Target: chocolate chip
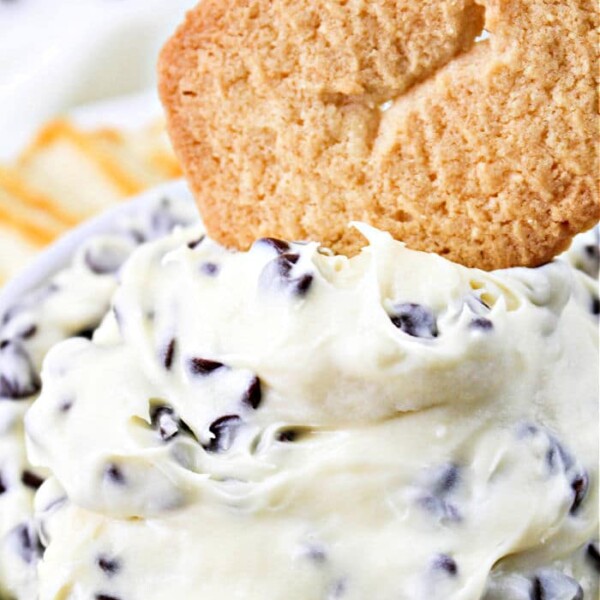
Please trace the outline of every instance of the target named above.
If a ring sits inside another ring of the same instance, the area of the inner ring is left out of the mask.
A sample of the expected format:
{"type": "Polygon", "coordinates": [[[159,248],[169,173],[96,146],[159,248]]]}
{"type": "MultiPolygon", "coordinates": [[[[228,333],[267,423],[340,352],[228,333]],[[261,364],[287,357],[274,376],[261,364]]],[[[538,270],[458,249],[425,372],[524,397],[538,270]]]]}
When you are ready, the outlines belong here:
{"type": "Polygon", "coordinates": [[[37,334],[38,328],[35,324],[31,324],[26,328],[18,333],[18,337],[19,337],[23,340],[27,340],[32,338],[33,337],[37,334]]]}
{"type": "Polygon", "coordinates": [[[429,339],[439,336],[435,317],[431,310],[421,305],[413,303],[403,303],[395,306],[390,318],[393,324],[402,331],[410,336],[429,339]]]}
{"type": "Polygon", "coordinates": [[[97,564],[100,569],[107,575],[111,577],[117,574],[121,569],[121,561],[116,558],[112,558],[105,555],[102,555],[97,558],[97,564]]]}
{"type": "Polygon", "coordinates": [[[193,249],[194,249],[198,246],[204,241],[205,237],[206,236],[202,235],[198,238],[199,239],[193,240],[187,243],[188,248],[193,249]]]}
{"type": "Polygon", "coordinates": [[[96,326],[88,326],[90,327],[85,327],[73,334],[73,337],[79,337],[84,338],[90,340],[92,339],[96,329],[96,326]]]}
{"type": "Polygon", "coordinates": [[[571,487],[574,496],[570,510],[570,514],[573,515],[577,513],[587,493],[589,484],[589,479],[586,472],[584,472],[577,475],[571,482],[571,487]]]}
{"type": "Polygon", "coordinates": [[[169,441],[178,435],[179,431],[179,420],[176,415],[174,410],[170,407],[162,405],[154,407],[151,412],[151,421],[152,425],[159,433],[161,438],[165,441],[169,441]]]}
{"type": "Polygon", "coordinates": [[[254,377],[246,390],[243,395],[242,399],[242,403],[254,409],[258,408],[261,402],[262,398],[262,392],[261,383],[258,377],[254,377]]]}
{"type": "Polygon", "coordinates": [[[186,220],[179,217],[171,212],[171,208],[172,204],[170,198],[163,198],[155,211],[151,214],[150,221],[154,236],[163,236],[169,234],[176,226],[184,226],[188,224],[186,220]]]}
{"type": "Polygon", "coordinates": [[[542,583],[539,577],[535,577],[532,582],[532,587],[531,596],[532,600],[546,600],[544,592],[542,583]]]}
{"type": "Polygon", "coordinates": [[[105,478],[115,484],[119,485],[123,485],[126,483],[126,479],[121,469],[117,465],[113,463],[108,465],[105,470],[104,473],[105,478]]]}
{"type": "Polygon", "coordinates": [[[2,315],[2,319],[1,324],[4,326],[8,324],[19,310],[20,310],[20,307],[16,306],[12,307],[5,311],[2,315]]]}
{"type": "Polygon", "coordinates": [[[600,247],[594,244],[589,244],[583,247],[582,265],[576,265],[583,271],[592,277],[596,278],[598,276],[598,272],[600,268],[600,247]]]}
{"type": "Polygon", "coordinates": [[[588,561],[593,567],[597,573],[600,573],[600,552],[598,542],[590,542],[586,549],[586,557],[588,561]]]}
{"type": "Polygon", "coordinates": [[[291,429],[284,429],[278,433],[276,437],[277,441],[285,443],[289,443],[293,442],[297,440],[299,436],[297,430],[291,429]]]}
{"type": "Polygon", "coordinates": [[[327,553],[324,546],[320,544],[312,542],[305,545],[301,554],[313,562],[319,564],[324,564],[327,560],[327,553]]]}
{"type": "Polygon", "coordinates": [[[41,477],[34,473],[28,470],[24,470],[21,477],[21,482],[26,486],[30,488],[35,490],[39,489],[45,480],[41,477]]]}
{"type": "Polygon", "coordinates": [[[449,497],[458,486],[460,482],[460,468],[455,464],[451,463],[436,470],[430,474],[427,492],[418,498],[419,505],[427,511],[442,521],[459,522],[462,518],[456,506],[450,501],[449,497]]]}
{"type": "Polygon", "coordinates": [[[147,238],[143,232],[136,228],[132,227],[126,232],[135,244],[141,244],[145,242],[147,238]]]}
{"type": "Polygon", "coordinates": [[[1,473],[0,474],[0,495],[5,494],[8,489],[8,487],[4,480],[4,479],[1,473]]]}
{"type": "Polygon", "coordinates": [[[305,274],[295,278],[290,275],[293,268],[299,261],[301,255],[294,253],[283,253],[273,260],[267,263],[260,276],[261,285],[269,289],[274,286],[291,291],[294,295],[303,296],[308,293],[314,280],[313,275],[309,274],[305,274]]]}
{"type": "Polygon", "coordinates": [[[307,294],[313,282],[314,277],[310,274],[306,274],[293,281],[294,292],[299,296],[303,296],[307,294]]]}
{"type": "Polygon", "coordinates": [[[276,250],[279,254],[283,254],[288,252],[291,248],[290,244],[284,241],[274,238],[267,238],[269,237],[257,240],[256,244],[268,246],[276,250]]]}
{"type": "Polygon", "coordinates": [[[202,273],[208,276],[213,277],[217,275],[219,271],[219,266],[212,262],[205,262],[201,265],[200,269],[202,273]]]}
{"type": "Polygon", "coordinates": [[[593,297],[591,301],[591,303],[590,310],[592,314],[596,316],[600,315],[600,299],[597,297],[593,297]]]}
{"type": "Polygon", "coordinates": [[[24,523],[19,525],[11,532],[10,536],[16,545],[17,551],[25,563],[30,564],[34,563],[43,553],[44,549],[34,528],[31,524],[24,523]]]}
{"type": "Polygon", "coordinates": [[[573,579],[557,570],[544,570],[533,577],[531,585],[531,600],[569,600],[583,600],[584,596],[581,586],[573,579]]]}
{"type": "Polygon", "coordinates": [[[440,554],[436,556],[433,562],[433,569],[440,570],[445,572],[451,576],[456,576],[458,573],[458,567],[456,562],[453,558],[446,554],[440,554]]]}
{"type": "Polygon", "coordinates": [[[69,412],[71,409],[73,405],[73,400],[69,399],[64,399],[59,405],[59,411],[63,413],[69,412]]]}
{"type": "Polygon", "coordinates": [[[546,462],[551,473],[555,473],[569,470],[574,464],[573,458],[559,441],[550,434],[546,433],[548,439],[549,447],[545,456],[546,462]]]}
{"type": "Polygon", "coordinates": [[[193,375],[208,375],[217,370],[225,367],[224,364],[219,362],[201,358],[192,358],[189,362],[189,366],[190,370],[193,375]]]}
{"type": "Polygon", "coordinates": [[[419,505],[428,512],[437,517],[440,521],[457,523],[461,521],[462,517],[455,505],[445,499],[430,495],[419,497],[419,505]]]}
{"type": "Polygon", "coordinates": [[[176,349],[176,339],[171,339],[163,352],[163,364],[166,370],[170,370],[172,366],[175,353],[176,349]]]}
{"type": "Polygon", "coordinates": [[[87,267],[94,273],[98,275],[107,275],[117,273],[130,254],[131,249],[129,246],[113,244],[106,244],[99,247],[94,246],[87,249],[84,255],[84,261],[87,267]]]}
{"type": "Polygon", "coordinates": [[[588,258],[590,258],[600,262],[600,247],[594,244],[586,244],[583,249],[588,258]]]}
{"type": "Polygon", "coordinates": [[[451,463],[441,468],[435,480],[434,487],[433,489],[435,494],[442,495],[447,494],[456,488],[460,478],[460,468],[455,464],[451,463]]]}
{"type": "Polygon", "coordinates": [[[39,376],[35,371],[28,355],[24,348],[18,343],[11,341],[0,347],[0,397],[16,400],[27,398],[38,392],[41,387],[41,382],[39,376]]]}
{"type": "Polygon", "coordinates": [[[119,597],[102,593],[97,593],[99,594],[95,594],[94,599],[97,600],[121,600],[119,597]]]}
{"type": "Polygon", "coordinates": [[[242,422],[238,415],[227,415],[218,419],[211,424],[208,431],[212,434],[212,438],[209,443],[204,447],[207,451],[212,453],[229,451],[234,441],[237,430],[242,422]]]}
{"type": "Polygon", "coordinates": [[[471,320],[469,327],[472,329],[482,331],[489,331],[493,329],[493,325],[492,321],[486,318],[482,317],[478,317],[471,320]]]}
{"type": "Polygon", "coordinates": [[[281,255],[276,259],[275,259],[274,263],[279,273],[282,277],[287,278],[289,275],[293,267],[297,263],[300,258],[300,255],[295,253],[286,253],[281,255]]]}

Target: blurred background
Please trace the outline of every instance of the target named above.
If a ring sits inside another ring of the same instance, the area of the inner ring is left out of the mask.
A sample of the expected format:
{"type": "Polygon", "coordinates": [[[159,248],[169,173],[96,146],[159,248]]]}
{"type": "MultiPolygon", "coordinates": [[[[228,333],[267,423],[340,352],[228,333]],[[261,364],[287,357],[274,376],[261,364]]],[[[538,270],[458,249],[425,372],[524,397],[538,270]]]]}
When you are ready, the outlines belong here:
{"type": "Polygon", "coordinates": [[[180,176],[180,171],[166,136],[156,89],[156,60],[161,47],[197,0],[0,0],[0,285],[16,273],[44,247],[77,223],[156,184],[180,176]]]}

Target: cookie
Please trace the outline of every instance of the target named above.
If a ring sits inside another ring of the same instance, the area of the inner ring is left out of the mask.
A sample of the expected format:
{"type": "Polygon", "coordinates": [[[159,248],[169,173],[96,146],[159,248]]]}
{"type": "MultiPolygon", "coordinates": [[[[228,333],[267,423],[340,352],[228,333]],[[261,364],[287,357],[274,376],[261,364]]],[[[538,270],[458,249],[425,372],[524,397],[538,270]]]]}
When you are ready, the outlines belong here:
{"type": "Polygon", "coordinates": [[[544,0],[336,0],[202,0],[163,49],[159,67],[161,97],[167,113],[169,132],[211,236],[228,247],[247,248],[256,238],[315,239],[341,253],[355,254],[364,242],[347,223],[359,219],[389,232],[412,248],[436,252],[458,262],[487,269],[544,264],[568,245],[572,237],[598,221],[598,13],[592,0],[544,0]]]}

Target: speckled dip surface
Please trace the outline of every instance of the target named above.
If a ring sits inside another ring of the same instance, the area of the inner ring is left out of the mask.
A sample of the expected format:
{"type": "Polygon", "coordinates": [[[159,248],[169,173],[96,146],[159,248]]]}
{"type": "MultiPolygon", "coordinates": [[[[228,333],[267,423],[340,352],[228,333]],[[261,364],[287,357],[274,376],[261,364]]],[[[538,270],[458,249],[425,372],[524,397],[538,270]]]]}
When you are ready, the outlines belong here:
{"type": "Polygon", "coordinates": [[[150,206],[145,224],[125,227],[123,234],[88,240],[68,267],[6,315],[0,333],[0,597],[49,600],[223,599],[372,600],[573,600],[598,597],[598,341],[597,242],[583,237],[569,255],[541,268],[485,272],[459,266],[434,255],[410,251],[382,232],[359,225],[371,246],[353,259],[334,256],[316,245],[261,239],[246,253],[230,253],[206,238],[198,224],[164,235],[174,226],[194,219],[173,203],[150,206]]]}

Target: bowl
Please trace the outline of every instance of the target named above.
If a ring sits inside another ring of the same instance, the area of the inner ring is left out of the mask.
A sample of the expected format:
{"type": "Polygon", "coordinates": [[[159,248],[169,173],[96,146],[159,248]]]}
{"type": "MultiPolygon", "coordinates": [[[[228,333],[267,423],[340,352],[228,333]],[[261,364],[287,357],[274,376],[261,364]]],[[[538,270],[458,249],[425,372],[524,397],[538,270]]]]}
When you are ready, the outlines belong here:
{"type": "Polygon", "coordinates": [[[47,248],[15,277],[8,282],[0,291],[0,323],[10,307],[17,303],[23,296],[37,288],[59,271],[69,264],[76,250],[89,238],[96,235],[111,233],[118,231],[118,224],[127,218],[133,218],[144,213],[149,205],[161,198],[173,198],[193,202],[193,198],[184,180],[175,180],[147,191],[132,199],[125,200],[122,204],[112,208],[71,230],[47,248]]]}

